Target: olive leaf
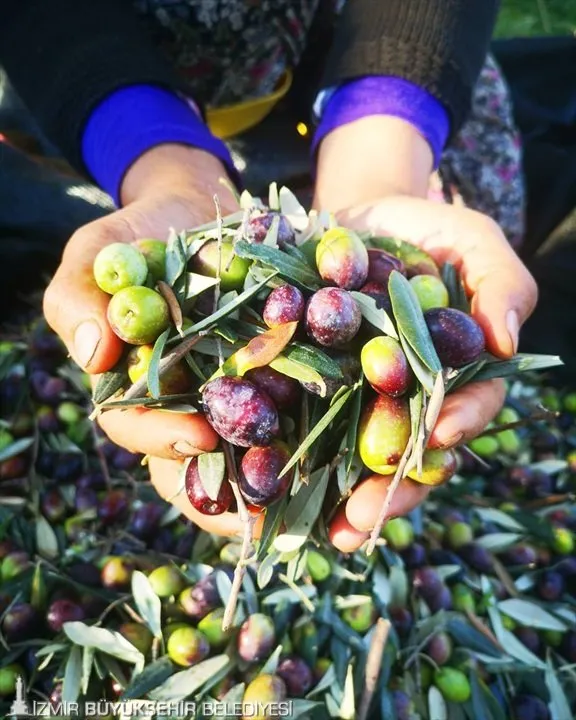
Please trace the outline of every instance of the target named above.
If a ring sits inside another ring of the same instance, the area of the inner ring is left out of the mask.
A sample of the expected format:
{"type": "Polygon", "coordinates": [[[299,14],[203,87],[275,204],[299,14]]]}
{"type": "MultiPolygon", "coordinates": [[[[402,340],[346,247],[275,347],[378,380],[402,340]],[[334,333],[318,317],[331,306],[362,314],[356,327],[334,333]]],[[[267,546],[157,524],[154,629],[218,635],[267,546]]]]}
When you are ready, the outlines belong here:
{"type": "Polygon", "coordinates": [[[400,343],[405,354],[411,369],[419,382],[428,395],[432,394],[434,386],[434,374],[421,362],[419,358],[410,346],[407,340],[401,332],[400,334],[400,343]]]}
{"type": "Polygon", "coordinates": [[[338,363],[321,350],[305,344],[294,342],[284,351],[283,355],[289,359],[294,361],[311,367],[324,377],[338,380],[343,379],[343,375],[342,370],[338,363]]]}
{"type": "Polygon", "coordinates": [[[148,692],[150,698],[157,701],[175,701],[183,700],[197,691],[212,679],[215,674],[221,672],[226,668],[232,669],[232,663],[228,655],[217,655],[201,662],[194,666],[174,674],[159,686],[148,692]]]}
{"type": "Polygon", "coordinates": [[[166,252],[165,278],[168,285],[172,287],[185,271],[188,259],[184,235],[171,230],[167,243],[166,252]]]}
{"type": "Polygon", "coordinates": [[[477,375],[487,363],[486,359],[482,358],[478,360],[452,372],[447,379],[446,386],[446,391],[450,392],[459,388],[475,379],[477,375]]]}
{"type": "Polygon", "coordinates": [[[391,319],[384,309],[378,308],[374,298],[361,292],[353,291],[350,293],[358,305],[364,319],[376,328],[381,331],[386,335],[398,340],[398,334],[391,319]]]}
{"type": "Polygon", "coordinates": [[[527,354],[519,353],[509,360],[487,360],[485,365],[475,374],[474,381],[477,382],[497,378],[502,378],[526,372],[546,369],[563,365],[564,364],[559,356],[540,354],[527,354]]]}
{"type": "Polygon", "coordinates": [[[57,536],[53,528],[43,516],[39,515],[36,520],[36,545],[38,553],[43,557],[50,559],[56,558],[60,553],[57,536]]]}
{"type": "Polygon", "coordinates": [[[165,347],[171,330],[168,328],[159,336],[154,345],[147,373],[147,383],[148,389],[152,398],[158,399],[161,393],[160,380],[160,364],[165,347]]]}
{"type": "Polygon", "coordinates": [[[136,676],[123,692],[121,696],[121,700],[136,699],[144,697],[149,692],[163,684],[174,672],[174,667],[168,657],[163,657],[148,665],[141,673],[136,676]]]}
{"type": "Polygon", "coordinates": [[[470,315],[470,304],[464,286],[454,265],[447,261],[443,266],[441,272],[442,280],[448,291],[450,307],[460,310],[470,315]]]}
{"type": "Polygon", "coordinates": [[[325,397],[327,392],[327,388],[324,379],[316,370],[309,366],[295,361],[288,358],[283,355],[280,355],[268,364],[270,367],[275,370],[302,383],[312,384],[318,387],[320,396],[325,397]]]}
{"type": "Polygon", "coordinates": [[[67,637],[74,643],[83,647],[91,647],[118,658],[127,662],[138,664],[143,664],[144,659],[141,653],[119,633],[102,628],[89,626],[82,622],[76,621],[64,623],[63,630],[67,637]]]}
{"type": "Polygon", "coordinates": [[[359,425],[362,408],[363,385],[364,377],[362,374],[354,390],[354,399],[350,413],[348,431],[346,435],[346,441],[348,452],[345,465],[347,475],[349,475],[353,465],[357,442],[358,429],[359,425]]]}
{"type": "Polygon", "coordinates": [[[258,546],[257,557],[258,561],[263,561],[267,556],[267,554],[282,524],[284,517],[286,507],[288,503],[288,495],[284,495],[266,509],[264,521],[258,546]]]}
{"type": "Polygon", "coordinates": [[[7,460],[20,454],[27,450],[34,445],[34,438],[22,438],[17,440],[16,440],[0,450],[0,462],[7,460]]]}
{"type": "Polygon", "coordinates": [[[274,361],[291,340],[298,326],[298,322],[288,322],[270,329],[252,339],[248,344],[226,360],[221,369],[223,375],[236,375],[241,376],[251,369],[268,365],[274,361]]]}
{"type": "Polygon", "coordinates": [[[220,284],[220,278],[212,277],[190,272],[186,272],[184,277],[183,294],[183,300],[189,300],[220,284]]]}
{"type": "Polygon", "coordinates": [[[154,637],[160,638],[162,635],[161,612],[161,603],[160,599],[154,591],[148,577],[143,573],[139,571],[134,571],[132,575],[131,584],[132,593],[139,613],[154,637]]]}
{"type": "Polygon", "coordinates": [[[549,661],[545,669],[545,681],[550,695],[549,708],[551,716],[551,720],[562,720],[573,716],[569,701],[561,684],[558,679],[557,673],[549,661]]]}
{"type": "Polygon", "coordinates": [[[274,211],[280,211],[280,200],[277,183],[272,181],[269,186],[269,193],[268,204],[270,209],[274,211]]]}
{"type": "MultiPolygon", "coordinates": [[[[214,325],[220,320],[228,316],[258,293],[266,284],[269,281],[266,279],[242,292],[233,302],[229,303],[215,312],[190,326],[182,334],[181,338],[186,338],[210,327],[214,325]]],[[[178,337],[169,342],[172,344],[180,339],[178,337]]],[[[270,277],[276,276],[279,273],[275,272],[270,277]]]]}
{"type": "Polygon", "coordinates": [[[30,590],[30,603],[37,611],[41,611],[46,603],[48,595],[42,564],[38,563],[35,568],[30,590]]]}
{"type": "Polygon", "coordinates": [[[275,567],[277,566],[280,560],[281,553],[277,551],[273,551],[263,559],[258,568],[257,577],[258,589],[264,589],[272,579],[275,567]]]}
{"type": "Polygon", "coordinates": [[[77,646],[72,646],[66,664],[62,688],[62,703],[75,703],[79,697],[82,672],[82,650],[77,646]]]}
{"type": "Polygon", "coordinates": [[[284,519],[286,527],[286,532],[277,536],[274,542],[274,547],[281,552],[289,552],[299,549],[306,541],[321,511],[327,488],[330,475],[329,465],[312,474],[308,485],[302,485],[299,491],[289,500],[284,519]]]}
{"type": "Polygon", "coordinates": [[[274,248],[278,248],[278,234],[280,222],[280,218],[277,214],[273,219],[269,229],[263,241],[263,245],[274,248]]]}
{"type": "Polygon", "coordinates": [[[305,453],[328,427],[342,409],[353,393],[354,388],[348,388],[344,393],[328,410],[318,423],[313,427],[308,435],[294,453],[279,475],[280,478],[284,476],[301,458],[305,453]]]}
{"type": "Polygon", "coordinates": [[[498,657],[502,655],[501,651],[489,640],[487,636],[476,630],[473,626],[458,619],[449,619],[446,625],[446,630],[454,639],[458,644],[474,652],[479,652],[489,656],[498,657]]]}
{"type": "Polygon", "coordinates": [[[92,399],[94,404],[98,405],[104,402],[119,391],[128,387],[130,383],[126,369],[125,362],[121,361],[113,370],[104,373],[100,375],[93,391],[92,399]]]}
{"type": "Polygon", "coordinates": [[[401,333],[424,364],[432,373],[436,374],[442,371],[442,366],[435,349],[417,297],[408,280],[400,273],[394,270],[391,274],[389,280],[389,292],[395,319],[401,333]]]}
{"type": "Polygon", "coordinates": [[[539,629],[564,632],[568,629],[565,623],[555,616],[543,609],[535,603],[518,598],[512,598],[498,602],[497,607],[501,612],[524,625],[539,629]]]}
{"type": "Polygon", "coordinates": [[[320,276],[312,270],[310,266],[278,249],[262,245],[251,244],[244,240],[240,240],[235,245],[235,252],[239,257],[251,259],[273,268],[277,271],[280,276],[307,290],[315,291],[323,285],[320,276]]]}
{"type": "MultiPolygon", "coordinates": [[[[434,718],[434,720],[448,720],[448,709],[443,696],[436,686],[432,685],[428,691],[427,701],[430,718],[434,718]]],[[[480,720],[480,718],[475,719],[480,720]]]]}
{"type": "Polygon", "coordinates": [[[182,332],[183,317],[182,310],[178,300],[171,286],[162,281],[158,281],[157,286],[157,290],[167,303],[171,319],[178,333],[182,332]]]}
{"type": "Polygon", "coordinates": [[[225,478],[226,468],[224,452],[214,452],[212,453],[203,453],[198,456],[198,471],[202,485],[207,495],[212,501],[216,502],[218,498],[222,484],[225,478]]]}

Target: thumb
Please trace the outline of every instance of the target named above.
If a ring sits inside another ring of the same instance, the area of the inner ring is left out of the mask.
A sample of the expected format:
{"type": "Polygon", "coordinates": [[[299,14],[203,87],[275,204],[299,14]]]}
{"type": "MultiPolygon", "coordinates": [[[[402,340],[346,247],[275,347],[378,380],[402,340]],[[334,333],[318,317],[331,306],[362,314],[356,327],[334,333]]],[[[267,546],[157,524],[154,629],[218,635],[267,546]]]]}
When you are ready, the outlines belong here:
{"type": "Polygon", "coordinates": [[[107,217],[87,225],[72,236],[64,252],[61,264],[44,294],[43,307],[47,322],[62,339],[75,362],[87,372],[97,374],[107,371],[117,363],[123,351],[123,343],[114,333],[108,324],[106,314],[110,297],[98,288],[93,275],[93,263],[96,256],[103,247],[113,242],[135,240],[123,223],[121,230],[107,217]]]}

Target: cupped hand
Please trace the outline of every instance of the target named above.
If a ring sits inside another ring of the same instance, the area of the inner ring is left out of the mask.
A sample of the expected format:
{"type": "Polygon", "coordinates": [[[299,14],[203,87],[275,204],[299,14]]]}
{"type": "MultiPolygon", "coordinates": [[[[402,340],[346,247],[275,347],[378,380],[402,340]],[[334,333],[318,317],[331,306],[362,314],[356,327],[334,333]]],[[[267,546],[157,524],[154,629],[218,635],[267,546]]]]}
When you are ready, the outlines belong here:
{"type": "MultiPolygon", "coordinates": [[[[471,300],[472,313],[484,331],[488,351],[500,358],[509,358],[516,352],[520,328],[534,309],[537,298],[537,288],[535,282],[506,240],[498,226],[486,216],[465,208],[434,203],[424,199],[399,196],[340,212],[338,218],[342,225],[360,230],[371,230],[381,235],[399,237],[418,246],[430,254],[438,263],[452,262],[459,271],[471,300]]],[[[428,447],[449,448],[465,443],[479,434],[500,410],[505,397],[504,384],[499,379],[467,385],[447,397],[428,447]]],[[[332,523],[330,537],[337,548],[349,553],[361,546],[367,539],[386,496],[389,480],[368,479],[358,486],[332,523]]],[[[426,498],[431,488],[406,479],[400,484],[390,508],[389,517],[406,514],[426,498]]]]}
{"type": "MultiPolygon", "coordinates": [[[[122,184],[123,208],[78,230],[67,244],[59,267],[44,296],[44,312],[48,322],[64,341],[73,359],[87,372],[94,376],[111,369],[121,357],[123,344],[108,324],[106,314],[109,297],[97,287],[93,277],[93,260],[103,247],[114,242],[131,242],[142,237],[166,239],[171,229],[190,228],[213,219],[215,215],[214,195],[217,193],[224,215],[237,209],[233,195],[221,181],[225,176],[225,170],[216,158],[193,148],[168,145],[153,149],[136,162],[128,172],[122,184]]],[[[215,449],[219,438],[202,415],[186,415],[138,408],[125,410],[110,410],[101,414],[99,423],[112,441],[132,451],[165,458],[183,458],[215,449]]]]}

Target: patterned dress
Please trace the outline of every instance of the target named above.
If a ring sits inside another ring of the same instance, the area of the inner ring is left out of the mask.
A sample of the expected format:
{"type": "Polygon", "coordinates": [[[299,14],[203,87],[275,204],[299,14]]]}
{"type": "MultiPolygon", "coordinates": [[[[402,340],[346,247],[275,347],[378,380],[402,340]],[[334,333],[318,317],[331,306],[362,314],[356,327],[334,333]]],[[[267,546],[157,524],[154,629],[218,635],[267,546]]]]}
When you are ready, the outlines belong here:
{"type": "MultiPolygon", "coordinates": [[[[321,0],[133,0],[137,11],[149,25],[158,42],[184,76],[190,79],[213,108],[270,94],[286,69],[296,67],[306,46],[307,36],[321,0]]],[[[474,92],[470,117],[445,152],[438,174],[431,179],[430,198],[442,201],[462,202],[493,217],[500,225],[511,243],[517,248],[523,238],[525,193],[522,176],[520,138],[514,125],[508,88],[494,60],[488,57],[474,92]]],[[[331,0],[336,15],[346,0],[331,0]]]]}

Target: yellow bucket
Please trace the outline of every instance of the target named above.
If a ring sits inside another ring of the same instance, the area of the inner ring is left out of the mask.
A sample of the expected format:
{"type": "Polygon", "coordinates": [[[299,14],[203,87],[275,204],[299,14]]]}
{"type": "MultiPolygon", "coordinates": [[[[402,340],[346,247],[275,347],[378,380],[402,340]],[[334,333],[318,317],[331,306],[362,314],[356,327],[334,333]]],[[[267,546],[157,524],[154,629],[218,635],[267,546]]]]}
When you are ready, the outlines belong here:
{"type": "Polygon", "coordinates": [[[207,123],[211,131],[219,138],[226,139],[239,134],[257,125],[271,112],[274,107],[288,92],[292,83],[292,74],[288,69],[282,77],[276,90],[272,93],[263,97],[228,106],[217,108],[208,108],[206,112],[207,123]]]}

